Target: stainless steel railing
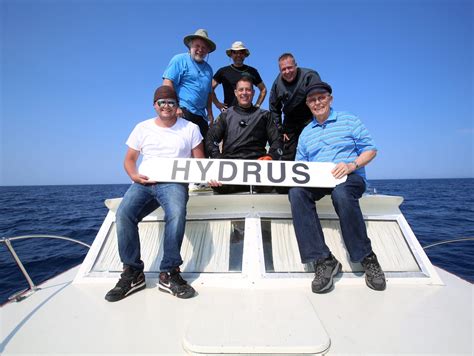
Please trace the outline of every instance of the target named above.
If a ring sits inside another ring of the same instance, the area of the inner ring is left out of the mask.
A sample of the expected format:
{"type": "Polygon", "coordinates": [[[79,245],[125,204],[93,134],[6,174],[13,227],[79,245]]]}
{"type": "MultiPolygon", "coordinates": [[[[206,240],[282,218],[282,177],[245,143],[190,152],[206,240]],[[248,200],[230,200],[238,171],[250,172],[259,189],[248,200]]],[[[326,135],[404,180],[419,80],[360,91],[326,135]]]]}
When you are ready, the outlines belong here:
{"type": "Polygon", "coordinates": [[[457,238],[441,241],[436,242],[428,245],[422,246],[425,250],[432,247],[439,245],[447,244],[451,243],[467,241],[474,241],[474,237],[460,237],[462,238],[457,238]]]}
{"type": "Polygon", "coordinates": [[[81,241],[67,237],[54,235],[43,235],[39,234],[37,235],[27,235],[14,237],[4,238],[0,239],[0,243],[2,243],[6,246],[13,258],[29,285],[29,289],[16,294],[9,298],[10,299],[22,300],[17,295],[29,292],[35,292],[38,288],[34,283],[31,278],[12,245],[11,241],[26,239],[37,238],[41,238],[56,239],[68,241],[76,243],[84,246],[90,248],[91,246],[81,241]]]}

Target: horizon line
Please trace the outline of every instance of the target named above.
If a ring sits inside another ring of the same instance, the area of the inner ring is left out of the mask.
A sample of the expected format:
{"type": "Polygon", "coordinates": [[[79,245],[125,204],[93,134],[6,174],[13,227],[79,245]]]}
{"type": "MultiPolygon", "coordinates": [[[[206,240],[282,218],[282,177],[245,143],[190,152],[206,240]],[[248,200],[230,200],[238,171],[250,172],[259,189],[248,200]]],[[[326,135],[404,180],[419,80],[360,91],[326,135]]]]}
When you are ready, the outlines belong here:
{"type": "MultiPolygon", "coordinates": [[[[12,185],[0,185],[0,188],[7,187],[31,187],[54,186],[81,186],[104,185],[129,185],[134,183],[132,182],[127,182],[125,183],[73,183],[51,184],[34,184],[12,185]]],[[[464,179],[474,179],[474,177],[445,177],[441,178],[437,177],[438,178],[378,178],[368,179],[369,184],[371,181],[392,180],[441,180],[464,179]]]]}

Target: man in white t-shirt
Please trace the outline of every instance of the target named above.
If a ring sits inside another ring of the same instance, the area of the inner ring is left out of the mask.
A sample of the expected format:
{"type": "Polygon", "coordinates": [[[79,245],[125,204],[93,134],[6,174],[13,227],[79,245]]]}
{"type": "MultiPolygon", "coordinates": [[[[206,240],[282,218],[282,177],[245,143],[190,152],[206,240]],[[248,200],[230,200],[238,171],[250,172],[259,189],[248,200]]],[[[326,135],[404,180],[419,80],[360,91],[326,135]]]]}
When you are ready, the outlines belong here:
{"type": "Polygon", "coordinates": [[[161,86],[155,91],[153,104],[158,116],[139,123],[134,129],[126,142],[128,149],[125,157],[124,166],[127,173],[134,182],[126,192],[116,214],[116,227],[118,242],[119,254],[124,267],[121,277],[116,286],[106,294],[105,299],[111,302],[120,300],[135,292],[145,288],[144,265],[140,255],[140,243],[138,231],[138,224],[143,218],[156,209],[161,206],[165,212],[164,251],[160,267],[159,290],[176,296],[180,298],[189,298],[195,295],[194,289],[181,277],[179,267],[182,263],[180,251],[185,229],[186,215],[186,206],[188,199],[188,185],[182,183],[150,181],[147,176],[140,174],[136,164],[141,153],[144,161],[154,157],[173,158],[204,158],[203,138],[198,126],[184,119],[177,117],[178,101],[175,90],[169,86],[161,86]]]}

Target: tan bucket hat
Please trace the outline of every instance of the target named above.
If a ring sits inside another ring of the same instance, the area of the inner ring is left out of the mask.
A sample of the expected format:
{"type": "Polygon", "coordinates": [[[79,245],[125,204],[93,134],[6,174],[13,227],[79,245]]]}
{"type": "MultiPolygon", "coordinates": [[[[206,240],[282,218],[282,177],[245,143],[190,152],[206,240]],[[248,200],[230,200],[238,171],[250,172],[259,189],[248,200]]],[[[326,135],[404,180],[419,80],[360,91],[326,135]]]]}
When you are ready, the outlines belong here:
{"type": "Polygon", "coordinates": [[[247,58],[250,54],[250,51],[245,47],[244,43],[240,41],[237,41],[232,44],[231,48],[230,48],[226,50],[226,53],[230,58],[232,50],[233,51],[245,51],[247,58]]]}
{"type": "Polygon", "coordinates": [[[208,35],[207,30],[203,29],[198,29],[194,34],[185,36],[183,41],[185,45],[189,48],[190,48],[190,41],[191,41],[197,38],[203,39],[208,45],[210,49],[209,52],[210,53],[216,50],[216,45],[213,41],[209,39],[208,35]]]}

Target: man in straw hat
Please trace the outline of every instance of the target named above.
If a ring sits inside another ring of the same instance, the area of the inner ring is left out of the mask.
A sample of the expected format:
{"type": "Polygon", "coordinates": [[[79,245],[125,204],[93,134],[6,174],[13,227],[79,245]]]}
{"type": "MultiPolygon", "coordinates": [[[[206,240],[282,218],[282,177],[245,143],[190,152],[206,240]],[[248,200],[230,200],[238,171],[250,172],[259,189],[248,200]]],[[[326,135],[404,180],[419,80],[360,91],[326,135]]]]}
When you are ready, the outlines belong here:
{"type": "Polygon", "coordinates": [[[259,95],[255,104],[256,107],[260,107],[265,98],[267,90],[265,85],[257,69],[244,64],[245,59],[250,55],[250,51],[245,47],[244,43],[240,41],[236,41],[232,45],[226,52],[227,56],[231,58],[233,62],[231,65],[220,68],[214,76],[212,81],[213,95],[212,99],[215,105],[220,111],[224,111],[231,106],[237,104],[234,92],[237,82],[243,75],[252,77],[254,85],[257,86],[260,91],[259,95]],[[224,93],[224,102],[222,103],[218,100],[213,90],[220,84],[222,84],[224,93]]]}
{"type": "Polygon", "coordinates": [[[195,295],[194,289],[181,277],[179,267],[183,262],[181,258],[180,251],[184,235],[186,219],[186,207],[188,199],[188,184],[152,181],[141,173],[137,164],[139,156],[143,155],[143,162],[154,157],[177,158],[204,158],[202,138],[198,126],[177,116],[178,100],[175,90],[169,86],[161,86],[155,91],[153,103],[157,116],[137,124],[126,142],[128,148],[124,162],[125,169],[133,182],[125,194],[116,214],[116,226],[119,255],[124,268],[117,285],[106,294],[105,299],[111,302],[118,301],[145,288],[144,263],[141,259],[138,223],[147,215],[161,206],[165,213],[165,222],[163,242],[163,255],[160,265],[160,271],[158,286],[159,290],[174,295],[179,298],[189,298],[195,295]]]}
{"type": "Polygon", "coordinates": [[[324,236],[315,203],[326,195],[330,195],[335,210],[339,218],[342,237],[352,263],[360,263],[365,271],[366,283],[372,289],[382,292],[386,287],[385,275],[372,248],[360,206],[359,201],[366,188],[365,167],[376,155],[377,149],[370,134],[358,117],[347,112],[337,112],[331,106],[333,101],[332,89],[328,83],[318,82],[309,86],[305,92],[305,102],[314,117],[301,133],[297,147],[296,160],[312,162],[332,162],[336,164],[332,172],[335,178],[347,177],[346,181],[333,188],[292,187],[289,191],[289,196],[295,231],[302,263],[313,263],[315,270],[315,276],[312,282],[312,292],[317,293],[325,293],[332,289],[334,276],[341,271],[341,264],[332,254],[325,242],[324,236]]]}
{"type": "Polygon", "coordinates": [[[203,29],[199,29],[193,34],[185,36],[183,42],[190,51],[187,53],[179,54],[174,56],[169,63],[163,75],[163,85],[167,85],[173,87],[178,94],[183,117],[199,126],[202,136],[206,137],[209,126],[213,124],[212,101],[212,80],[213,72],[211,67],[205,60],[206,56],[217,48],[215,43],[209,39],[207,31],[203,29]]]}

